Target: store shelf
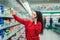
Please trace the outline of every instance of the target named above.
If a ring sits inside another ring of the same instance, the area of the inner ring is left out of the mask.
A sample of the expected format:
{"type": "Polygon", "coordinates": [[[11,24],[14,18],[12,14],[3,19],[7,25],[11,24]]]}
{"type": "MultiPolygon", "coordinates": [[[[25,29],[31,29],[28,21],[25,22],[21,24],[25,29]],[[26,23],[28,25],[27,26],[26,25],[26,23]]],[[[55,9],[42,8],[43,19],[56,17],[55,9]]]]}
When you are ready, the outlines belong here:
{"type": "Polygon", "coordinates": [[[53,29],[53,31],[59,33],[60,35],[60,30],[56,29],[53,29]]]}
{"type": "Polygon", "coordinates": [[[55,27],[55,28],[60,30],[60,27],[55,27]]]}
{"type": "Polygon", "coordinates": [[[54,25],[56,29],[59,29],[60,31],[60,23],[55,23],[55,25],[54,25]]]}
{"type": "Polygon", "coordinates": [[[18,38],[15,40],[19,40],[18,39],[23,33],[19,34],[16,38],[18,38]]]}
{"type": "Polygon", "coordinates": [[[60,33],[60,27],[54,27],[53,31],[54,31],[58,33],[60,33]]]}
{"type": "MultiPolygon", "coordinates": [[[[16,40],[18,40],[18,38],[24,33],[24,31],[22,31],[23,32],[18,34],[18,36],[16,37],[16,40]]],[[[23,30],[23,29],[22,29],[23,30]]]]}
{"type": "Polygon", "coordinates": [[[52,10],[50,11],[40,11],[43,12],[60,12],[60,10],[52,10]]]}
{"type": "Polygon", "coordinates": [[[13,30],[13,34],[12,32],[9,36],[4,37],[3,40],[7,40],[17,32],[21,30],[22,28],[23,30],[23,27],[18,29],[14,31],[13,30]]]}
{"type": "Polygon", "coordinates": [[[6,15],[0,15],[0,18],[13,18],[13,17],[9,15],[5,16],[6,15]]]}
{"type": "Polygon", "coordinates": [[[18,25],[20,23],[15,23],[13,24],[8,26],[4,26],[0,27],[0,30],[13,26],[18,25]]]}
{"type": "Polygon", "coordinates": [[[60,30],[56,30],[57,33],[60,33],[60,30]]]}
{"type": "Polygon", "coordinates": [[[56,10],[58,11],[41,11],[43,15],[60,15],[60,10],[56,10]]]}
{"type": "Polygon", "coordinates": [[[60,14],[56,13],[58,14],[53,14],[47,13],[43,13],[43,15],[60,15],[60,14]]]}

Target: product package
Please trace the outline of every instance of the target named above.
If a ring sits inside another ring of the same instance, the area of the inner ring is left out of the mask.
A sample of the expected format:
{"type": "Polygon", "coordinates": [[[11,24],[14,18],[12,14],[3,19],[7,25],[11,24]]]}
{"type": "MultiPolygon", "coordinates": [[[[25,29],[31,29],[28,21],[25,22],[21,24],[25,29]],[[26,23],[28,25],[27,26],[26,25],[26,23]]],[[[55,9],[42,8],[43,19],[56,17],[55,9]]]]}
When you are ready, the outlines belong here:
{"type": "Polygon", "coordinates": [[[0,37],[1,39],[4,38],[4,30],[0,30],[0,37]]]}
{"type": "Polygon", "coordinates": [[[2,18],[0,18],[0,25],[3,25],[4,23],[4,19],[2,18]]]}
{"type": "Polygon", "coordinates": [[[11,32],[10,33],[10,28],[8,28],[4,29],[5,33],[4,31],[4,37],[7,36],[9,36],[11,32]]]}
{"type": "Polygon", "coordinates": [[[2,5],[0,5],[0,14],[4,14],[4,6],[2,5]]]}

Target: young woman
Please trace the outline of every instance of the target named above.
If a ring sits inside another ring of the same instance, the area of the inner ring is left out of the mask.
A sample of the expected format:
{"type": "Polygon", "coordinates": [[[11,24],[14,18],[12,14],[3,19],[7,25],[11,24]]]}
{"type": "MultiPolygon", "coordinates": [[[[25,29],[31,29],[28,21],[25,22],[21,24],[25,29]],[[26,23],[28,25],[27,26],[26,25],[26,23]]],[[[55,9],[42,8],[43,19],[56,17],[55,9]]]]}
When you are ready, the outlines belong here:
{"type": "Polygon", "coordinates": [[[42,19],[42,15],[41,12],[35,11],[37,12],[33,12],[33,13],[30,20],[25,20],[17,16],[16,14],[12,13],[13,17],[14,15],[15,20],[16,20],[22,24],[26,25],[25,26],[26,39],[29,40],[40,40],[39,37],[39,35],[42,31],[43,26],[42,28],[43,25],[42,23],[43,23],[42,19]]]}

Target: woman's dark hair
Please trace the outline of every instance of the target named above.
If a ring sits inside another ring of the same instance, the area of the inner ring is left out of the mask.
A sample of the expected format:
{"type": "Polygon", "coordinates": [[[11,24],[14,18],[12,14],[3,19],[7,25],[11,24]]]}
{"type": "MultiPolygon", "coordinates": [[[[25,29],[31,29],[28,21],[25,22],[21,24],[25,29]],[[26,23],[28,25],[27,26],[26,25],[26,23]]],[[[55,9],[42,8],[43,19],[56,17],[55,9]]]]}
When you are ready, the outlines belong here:
{"type": "Polygon", "coordinates": [[[41,12],[39,11],[35,11],[37,16],[37,21],[40,22],[41,22],[42,26],[41,34],[42,32],[43,34],[43,17],[41,12]]]}

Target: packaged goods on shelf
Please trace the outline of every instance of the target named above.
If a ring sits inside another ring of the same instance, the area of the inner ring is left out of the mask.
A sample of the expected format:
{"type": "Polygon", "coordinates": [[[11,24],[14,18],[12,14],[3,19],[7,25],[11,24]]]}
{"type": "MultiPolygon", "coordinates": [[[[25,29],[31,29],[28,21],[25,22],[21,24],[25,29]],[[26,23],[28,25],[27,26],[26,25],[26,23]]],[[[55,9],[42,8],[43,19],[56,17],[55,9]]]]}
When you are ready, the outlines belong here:
{"type": "Polygon", "coordinates": [[[16,36],[18,36],[18,32],[16,32],[16,36]]]}
{"type": "Polygon", "coordinates": [[[17,25],[13,27],[15,28],[13,29],[18,30],[19,26],[17,25]]]}
{"type": "Polygon", "coordinates": [[[13,8],[9,8],[10,14],[11,16],[13,12],[13,8]]]}
{"type": "MultiPolygon", "coordinates": [[[[4,9],[3,5],[0,5],[0,15],[3,14],[4,14],[4,9]]],[[[0,20],[0,24],[4,24],[4,21],[1,17],[0,20]]]]}
{"type": "Polygon", "coordinates": [[[4,29],[5,33],[4,32],[4,37],[8,36],[11,32],[10,33],[10,28],[8,28],[4,29]]]}
{"type": "Polygon", "coordinates": [[[16,34],[14,34],[11,38],[11,40],[16,40],[16,34]]]}
{"type": "Polygon", "coordinates": [[[9,26],[10,24],[9,20],[4,20],[4,25],[7,26],[5,25],[9,26]]]}
{"type": "Polygon", "coordinates": [[[25,40],[27,39],[22,37],[20,38],[18,39],[20,40],[25,40]]]}
{"type": "Polygon", "coordinates": [[[20,37],[20,40],[26,40],[25,34],[24,31],[20,37]]]}
{"type": "Polygon", "coordinates": [[[3,39],[4,37],[4,30],[0,30],[0,39],[3,39]]]}
{"type": "Polygon", "coordinates": [[[57,6],[53,6],[53,10],[59,10],[59,7],[57,6]]]}
{"type": "Polygon", "coordinates": [[[15,33],[9,40],[17,40],[17,35],[18,37],[20,32],[19,31],[15,33]]]}
{"type": "Polygon", "coordinates": [[[4,19],[2,18],[0,18],[0,27],[3,27],[4,23],[4,19]]]}
{"type": "Polygon", "coordinates": [[[16,28],[19,28],[21,26],[17,25],[16,24],[16,28]]]}
{"type": "Polygon", "coordinates": [[[2,18],[0,18],[0,24],[4,24],[4,19],[2,18]]]}
{"type": "Polygon", "coordinates": [[[16,22],[15,19],[10,19],[10,25],[15,23],[16,22]]]}
{"type": "Polygon", "coordinates": [[[0,14],[4,14],[4,6],[2,5],[0,5],[0,14]]]}
{"type": "Polygon", "coordinates": [[[12,33],[14,29],[13,27],[10,27],[10,32],[12,33]]]}
{"type": "Polygon", "coordinates": [[[11,8],[5,9],[4,6],[0,5],[0,16],[1,14],[0,19],[0,28],[1,26],[0,33],[0,40],[5,40],[3,39],[10,40],[14,40],[18,39],[19,35],[20,32],[17,31],[20,31],[20,25],[18,25],[17,21],[14,19],[10,17],[12,17],[13,9],[14,8],[11,8]],[[3,29],[3,30],[2,31],[2,29],[3,29]],[[12,36],[12,37],[11,38],[11,36],[12,36]],[[17,37],[17,38],[16,39],[16,37],[17,37]]]}
{"type": "Polygon", "coordinates": [[[10,13],[11,12],[7,9],[4,10],[4,15],[7,16],[11,16],[10,13]]]}

